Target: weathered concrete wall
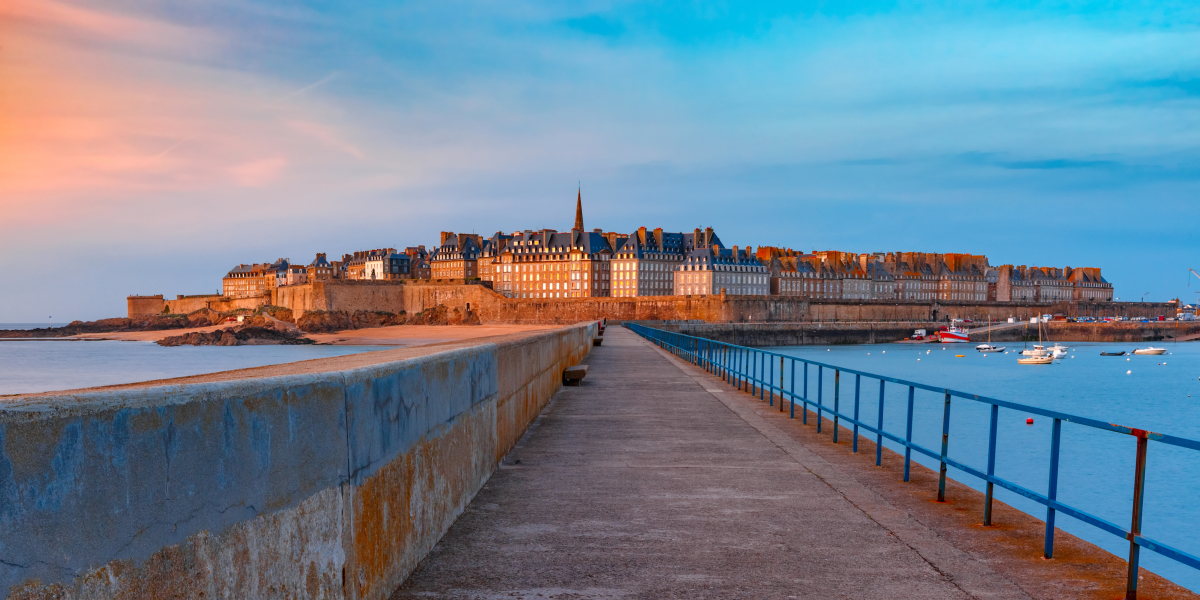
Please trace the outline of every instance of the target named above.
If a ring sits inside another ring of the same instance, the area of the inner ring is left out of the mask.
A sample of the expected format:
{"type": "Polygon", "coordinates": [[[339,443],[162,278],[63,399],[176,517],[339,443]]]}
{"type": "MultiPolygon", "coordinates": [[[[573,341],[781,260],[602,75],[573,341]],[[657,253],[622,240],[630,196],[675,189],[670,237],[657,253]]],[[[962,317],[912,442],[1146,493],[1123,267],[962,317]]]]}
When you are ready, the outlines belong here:
{"type": "Polygon", "coordinates": [[[355,312],[360,310],[415,313],[440,304],[465,310],[468,303],[474,311],[476,306],[488,302],[502,302],[506,299],[478,281],[469,282],[459,280],[343,281],[339,280],[281,287],[274,291],[273,304],[291,309],[295,318],[310,310],[339,311],[355,312]]]}
{"type": "Polygon", "coordinates": [[[579,362],[589,351],[595,325],[582,325],[342,371],[27,398],[0,405],[0,597],[49,599],[150,597],[305,598],[386,599],[445,532],[559,386],[562,369],[579,362]]]}

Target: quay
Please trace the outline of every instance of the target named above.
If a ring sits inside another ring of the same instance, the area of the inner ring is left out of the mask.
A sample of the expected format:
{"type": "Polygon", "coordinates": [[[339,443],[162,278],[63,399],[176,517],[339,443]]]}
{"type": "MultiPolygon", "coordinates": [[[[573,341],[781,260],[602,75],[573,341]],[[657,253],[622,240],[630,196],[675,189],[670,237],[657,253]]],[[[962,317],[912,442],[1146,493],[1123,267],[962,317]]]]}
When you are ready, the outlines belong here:
{"type": "MultiPolygon", "coordinates": [[[[997,502],[991,527],[980,527],[983,495],[950,480],[945,503],[936,502],[938,474],[915,464],[910,483],[901,482],[902,458],[885,449],[882,468],[874,466],[874,444],[861,439],[859,456],[852,454],[845,429],[841,445],[794,419],[620,327],[608,327],[604,344],[588,356],[589,373],[582,386],[562,389],[443,538],[391,600],[440,598],[1116,598],[1124,596],[1126,562],[1060,530],[1053,561],[1041,558],[1043,522],[997,502]]],[[[1196,598],[1194,594],[1143,570],[1140,598],[1196,598]]]]}
{"type": "MultiPolygon", "coordinates": [[[[435,598],[1126,598],[1127,562],[1058,529],[1050,561],[1046,523],[996,501],[985,528],[983,495],[950,479],[940,502],[939,474],[914,463],[907,473],[904,457],[860,437],[854,454],[850,430],[788,412],[780,404],[745,393],[663,342],[666,332],[610,326],[599,346],[595,321],[563,327],[137,384],[6,397],[0,404],[0,600],[155,598],[329,598],[359,600],[435,598]],[[579,386],[563,386],[563,374],[588,368],[579,386]],[[659,346],[633,332],[658,336],[659,346]]],[[[1194,598],[1198,596],[1143,569],[1136,579],[1138,598],[1194,598]]],[[[1160,435],[1154,444],[1183,443],[1160,435]]]]}

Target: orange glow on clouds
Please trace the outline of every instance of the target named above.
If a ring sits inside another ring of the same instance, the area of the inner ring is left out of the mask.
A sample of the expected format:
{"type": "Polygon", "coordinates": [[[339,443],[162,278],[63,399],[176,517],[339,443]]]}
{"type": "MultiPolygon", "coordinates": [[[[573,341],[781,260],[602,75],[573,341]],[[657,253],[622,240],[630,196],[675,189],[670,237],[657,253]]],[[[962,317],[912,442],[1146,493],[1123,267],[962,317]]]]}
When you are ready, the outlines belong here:
{"type": "Polygon", "coordinates": [[[44,215],[48,206],[63,210],[118,208],[166,193],[277,185],[298,157],[331,154],[357,163],[367,156],[336,127],[321,122],[322,107],[286,83],[204,65],[204,59],[219,54],[226,42],[212,32],[146,19],[112,14],[48,0],[0,0],[0,162],[0,207],[9,226],[33,215],[44,215]]]}

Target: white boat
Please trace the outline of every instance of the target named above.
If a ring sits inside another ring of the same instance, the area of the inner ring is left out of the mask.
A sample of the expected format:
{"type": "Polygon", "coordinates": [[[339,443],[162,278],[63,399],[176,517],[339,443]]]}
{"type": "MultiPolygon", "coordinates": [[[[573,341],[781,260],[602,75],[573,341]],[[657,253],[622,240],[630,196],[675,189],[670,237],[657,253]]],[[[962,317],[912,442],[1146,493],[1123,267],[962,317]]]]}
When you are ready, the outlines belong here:
{"type": "Polygon", "coordinates": [[[1056,343],[1055,345],[1047,349],[1047,352],[1051,354],[1054,359],[1061,359],[1067,356],[1069,352],[1069,348],[1059,345],[1061,344],[1056,343]]]}
{"type": "Polygon", "coordinates": [[[970,341],[969,338],[968,330],[960,327],[952,326],[947,329],[938,332],[939,338],[942,343],[965,343],[970,341]]]}
{"type": "Polygon", "coordinates": [[[1166,352],[1166,348],[1159,348],[1149,347],[1145,349],[1135,349],[1132,354],[1139,355],[1161,355],[1166,352]]]}
{"type": "Polygon", "coordinates": [[[996,347],[989,344],[981,344],[975,347],[976,350],[983,353],[1004,351],[1007,348],[1003,347],[996,347]]]}
{"type": "Polygon", "coordinates": [[[1040,356],[1031,356],[1024,358],[1019,358],[1017,362],[1020,364],[1038,365],[1043,364],[1052,364],[1054,359],[1052,355],[1047,354],[1040,356]]]}
{"type": "Polygon", "coordinates": [[[1021,354],[1026,358],[1018,358],[1018,364],[1038,365],[1045,364],[1052,364],[1055,358],[1052,352],[1046,349],[1040,344],[1042,335],[1041,325],[1039,322],[1039,344],[1034,346],[1032,350],[1023,350],[1021,354]]]}

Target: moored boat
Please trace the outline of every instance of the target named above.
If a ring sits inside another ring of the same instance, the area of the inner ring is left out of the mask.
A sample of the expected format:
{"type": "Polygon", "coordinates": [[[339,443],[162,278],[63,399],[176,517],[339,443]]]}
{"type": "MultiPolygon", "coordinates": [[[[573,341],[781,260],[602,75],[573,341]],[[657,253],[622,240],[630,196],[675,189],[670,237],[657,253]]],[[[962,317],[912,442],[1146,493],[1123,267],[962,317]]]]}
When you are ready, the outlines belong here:
{"type": "Polygon", "coordinates": [[[1166,352],[1166,348],[1159,348],[1149,347],[1145,349],[1135,349],[1131,354],[1138,355],[1161,355],[1166,352]]]}
{"type": "Polygon", "coordinates": [[[1047,364],[1052,364],[1054,359],[1053,355],[1047,354],[1043,355],[1036,355],[1018,359],[1018,364],[1036,365],[1047,364]]]}
{"type": "Polygon", "coordinates": [[[1120,351],[1122,352],[1101,352],[1100,355],[1103,356],[1123,356],[1127,353],[1124,351],[1120,351]]]}
{"type": "Polygon", "coordinates": [[[975,347],[976,350],[983,353],[1004,351],[1007,348],[1003,347],[996,347],[989,344],[981,344],[975,347]]]}
{"type": "Polygon", "coordinates": [[[938,332],[939,338],[942,343],[965,343],[970,341],[968,331],[967,329],[954,326],[952,326],[938,332]]]}

